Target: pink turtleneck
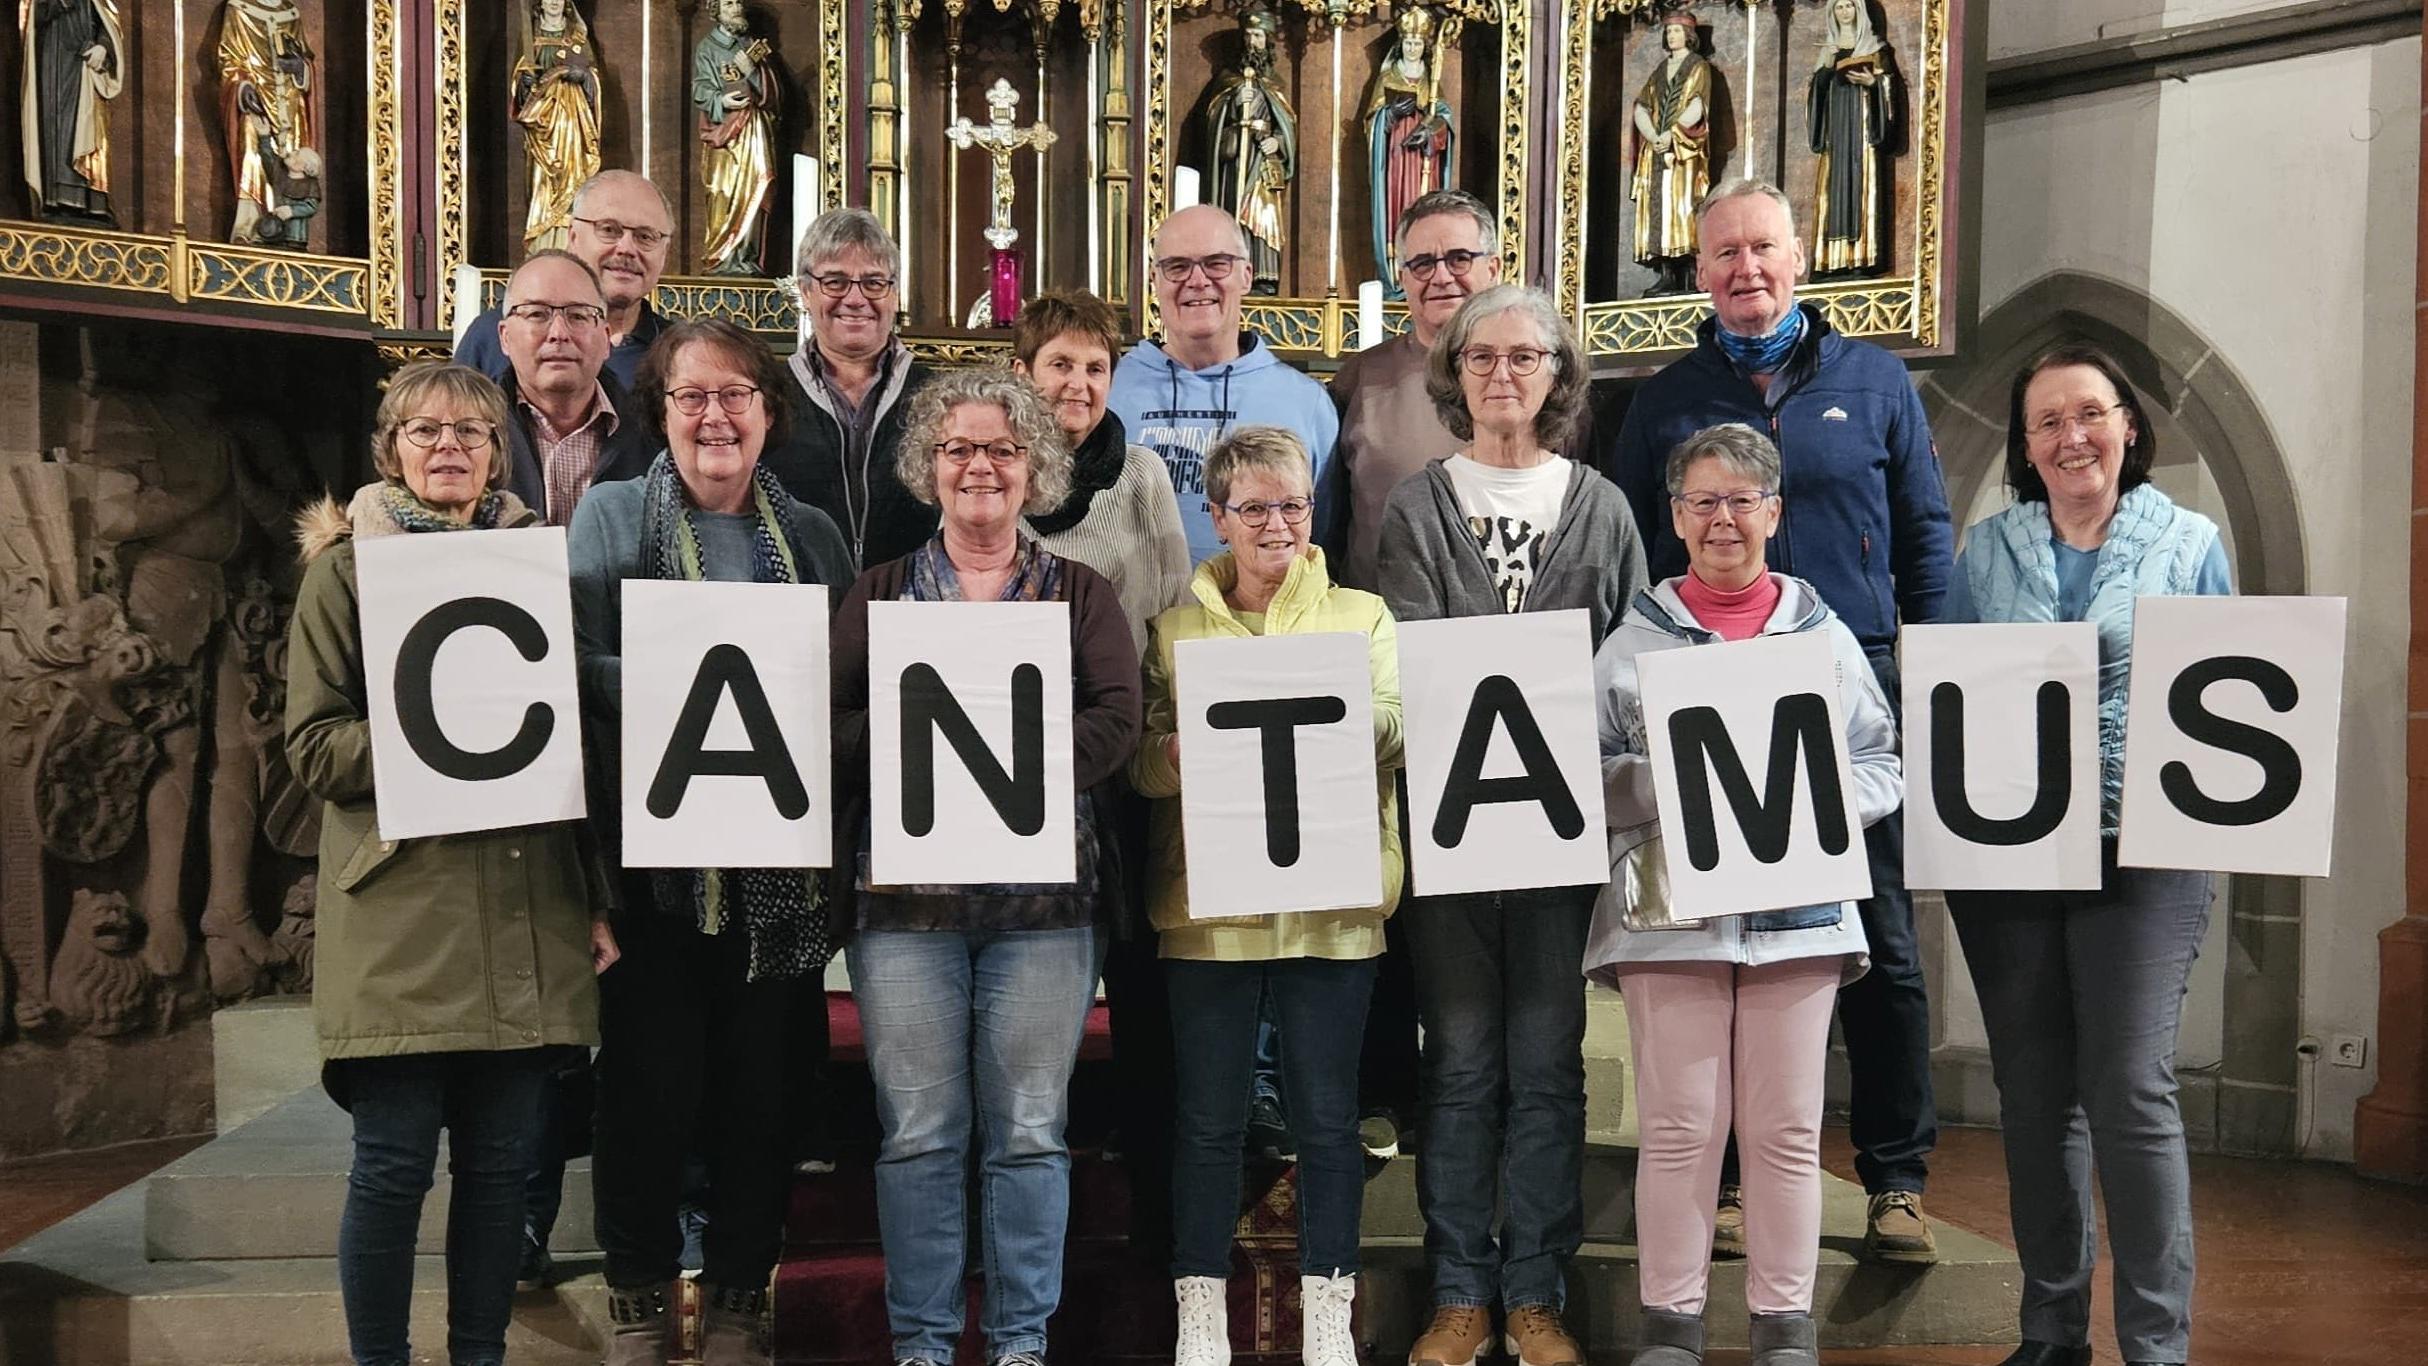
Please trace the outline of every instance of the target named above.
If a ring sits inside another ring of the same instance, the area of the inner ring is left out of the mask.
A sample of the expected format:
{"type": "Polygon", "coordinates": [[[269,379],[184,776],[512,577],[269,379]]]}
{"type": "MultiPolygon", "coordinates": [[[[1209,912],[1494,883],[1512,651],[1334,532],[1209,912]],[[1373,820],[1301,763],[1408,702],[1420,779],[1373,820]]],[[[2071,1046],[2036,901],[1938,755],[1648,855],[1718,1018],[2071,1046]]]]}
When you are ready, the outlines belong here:
{"type": "Polygon", "coordinates": [[[1759,634],[1779,604],[1781,589],[1775,576],[1766,572],[1741,591],[1726,591],[1709,586],[1691,571],[1679,579],[1676,590],[1681,601],[1703,627],[1727,641],[1743,640],[1759,634]]]}

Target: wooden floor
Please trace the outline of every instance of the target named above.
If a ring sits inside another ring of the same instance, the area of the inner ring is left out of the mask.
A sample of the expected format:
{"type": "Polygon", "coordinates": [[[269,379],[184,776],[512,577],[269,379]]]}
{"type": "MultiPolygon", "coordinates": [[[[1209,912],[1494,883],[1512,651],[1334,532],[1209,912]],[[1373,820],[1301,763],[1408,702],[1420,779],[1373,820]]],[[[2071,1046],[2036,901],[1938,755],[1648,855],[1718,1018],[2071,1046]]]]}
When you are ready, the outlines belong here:
{"type": "MultiPolygon", "coordinates": [[[[2197,1366],[2406,1366],[2428,1361],[2428,1190],[2363,1181],[2338,1167],[2200,1156],[2193,1169],[2200,1266],[2193,1359],[2197,1366]]],[[[0,1167],[0,1249],[9,1247],[199,1145],[184,1138],[0,1167]]],[[[1943,1128],[1926,1208],[1934,1216],[2007,1241],[2006,1190],[1996,1132],[1943,1128]]],[[[1829,1366],[1995,1366],[2004,1349],[1856,1349],[1824,1354],[1829,1366]]],[[[2117,1364],[2104,1276],[2093,1323],[2101,1366],[2117,1364]]],[[[1853,1176],[1844,1131],[1832,1128],[1825,1138],[1827,1164],[1841,1176],[1853,1176]]],[[[1713,1353],[1710,1366],[1742,1366],[1742,1353],[1713,1353]]]]}

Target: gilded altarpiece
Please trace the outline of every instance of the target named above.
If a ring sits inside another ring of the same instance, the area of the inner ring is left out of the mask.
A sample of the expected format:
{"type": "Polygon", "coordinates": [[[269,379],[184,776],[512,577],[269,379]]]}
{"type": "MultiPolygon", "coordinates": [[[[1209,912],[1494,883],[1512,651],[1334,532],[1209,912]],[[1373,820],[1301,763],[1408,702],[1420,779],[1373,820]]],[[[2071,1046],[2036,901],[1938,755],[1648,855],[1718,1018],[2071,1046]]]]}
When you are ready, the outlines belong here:
{"type": "Polygon", "coordinates": [[[1966,25],[1979,21],[1967,0],[1558,0],[1560,69],[1554,176],[1555,296],[1580,323],[1587,350],[1601,365],[1635,369],[1690,346],[1710,307],[1688,277],[1684,289],[1665,288],[1637,235],[1639,198],[1660,193],[1643,185],[1638,102],[1657,110],[1663,72],[1699,58],[1709,69],[1702,119],[1710,185],[1752,174],[1785,189],[1813,266],[1798,296],[1820,303],[1838,329],[1912,354],[1947,353],[1958,329],[1959,192],[1966,25]],[[1849,176],[1873,198],[1862,251],[1843,240],[1846,196],[1835,221],[1842,238],[1825,241],[1828,188],[1849,176]],[[1871,135],[1837,151],[1842,175],[1829,176],[1830,145],[1842,143],[1848,100],[1861,101],[1855,124],[1871,135]],[[1692,30],[1689,61],[1670,57],[1680,20],[1692,30]]]}

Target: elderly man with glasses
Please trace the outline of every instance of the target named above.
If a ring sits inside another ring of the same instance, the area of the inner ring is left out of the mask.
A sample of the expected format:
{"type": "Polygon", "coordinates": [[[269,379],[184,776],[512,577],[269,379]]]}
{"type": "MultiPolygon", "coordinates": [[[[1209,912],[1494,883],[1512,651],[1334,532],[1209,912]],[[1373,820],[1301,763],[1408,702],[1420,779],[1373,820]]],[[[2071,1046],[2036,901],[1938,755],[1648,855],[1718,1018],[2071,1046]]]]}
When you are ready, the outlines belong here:
{"type": "Polygon", "coordinates": [[[1339,417],[1320,384],[1284,364],[1258,336],[1242,329],[1242,302],[1251,282],[1247,245],[1233,216],[1209,204],[1183,209],[1163,221],[1152,241],[1154,291],[1165,335],[1140,341],[1116,366],[1107,403],[1134,440],[1159,454],[1169,470],[1193,564],[1202,562],[1222,550],[1205,496],[1204,455],[1226,432],[1243,421],[1281,426],[1295,433],[1307,449],[1314,471],[1318,544],[1326,544],[1333,504],[1330,469],[1339,417]]]}
{"type": "MultiPolygon", "coordinates": [[[[664,324],[649,301],[669,258],[674,217],[663,193],[646,178],[632,171],[609,170],[592,177],[576,191],[566,249],[596,275],[604,306],[605,370],[621,385],[629,387],[644,355],[664,324]]],[[[492,308],[477,316],[464,333],[452,358],[503,383],[510,369],[502,330],[504,309],[492,308]]]]}
{"type": "Polygon", "coordinates": [[[931,376],[894,333],[899,307],[900,250],[871,212],[857,207],[821,213],[804,234],[797,252],[796,281],[801,298],[803,336],[788,365],[800,390],[791,435],[781,447],[767,451],[763,461],[793,495],[826,513],[842,531],[858,568],[890,562],[924,545],[937,529],[937,512],[901,485],[895,459],[910,398],[931,376]]]}
{"type": "Polygon", "coordinates": [[[533,253],[510,277],[497,334],[509,365],[500,382],[508,402],[508,488],[552,525],[569,526],[580,499],[592,485],[644,474],[654,449],[623,385],[604,369],[609,352],[607,309],[601,284],[592,267],[570,252],[551,249],[533,253]]]}

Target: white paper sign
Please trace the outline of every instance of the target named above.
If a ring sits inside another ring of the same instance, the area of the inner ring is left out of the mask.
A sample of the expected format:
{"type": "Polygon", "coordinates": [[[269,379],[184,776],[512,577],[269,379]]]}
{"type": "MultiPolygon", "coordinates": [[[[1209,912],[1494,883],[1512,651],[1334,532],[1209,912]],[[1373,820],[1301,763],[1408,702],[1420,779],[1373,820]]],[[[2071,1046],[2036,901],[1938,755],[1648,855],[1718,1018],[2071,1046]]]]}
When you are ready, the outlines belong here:
{"type": "Polygon", "coordinates": [[[1837,683],[1838,663],[1828,636],[1818,631],[1646,653],[1637,660],[1675,919],[1697,919],[1865,898],[1871,890],[1863,833],[1856,806],[1837,683]]]}
{"type": "Polygon", "coordinates": [[[1371,907],[1383,897],[1369,638],[1352,632],[1265,637],[1183,641],[1175,647],[1175,666],[1189,907],[1192,918],[1371,907]]]}
{"type": "Polygon", "coordinates": [[[878,884],[1070,883],[1077,877],[1069,606],[1061,602],[924,603],[894,601],[869,604],[872,879],[878,884]]]}
{"type": "Polygon", "coordinates": [[[577,679],[564,530],[540,528],[371,537],[355,543],[379,833],[388,840],[580,819],[585,813],[577,679]]]}
{"type": "Polygon", "coordinates": [[[1589,613],[1568,611],[1406,622],[1398,628],[1406,743],[1413,889],[1435,895],[1601,883],[1609,874],[1596,719],[1589,613]]]}
{"type": "Polygon", "coordinates": [[[1985,625],[1916,625],[1901,631],[1905,764],[1905,878],[1912,889],[2094,890],[2102,884],[2097,631],[2088,622],[1985,625]]]}
{"type": "Polygon", "coordinates": [[[827,591],[822,585],[626,580],[622,585],[622,860],[626,867],[802,868],[830,866],[832,838],[827,591]]]}
{"type": "Polygon", "coordinates": [[[2347,605],[2340,597],[2161,597],[2136,599],[2119,861],[2126,866],[2324,877],[2332,858],[2347,605]]]}

